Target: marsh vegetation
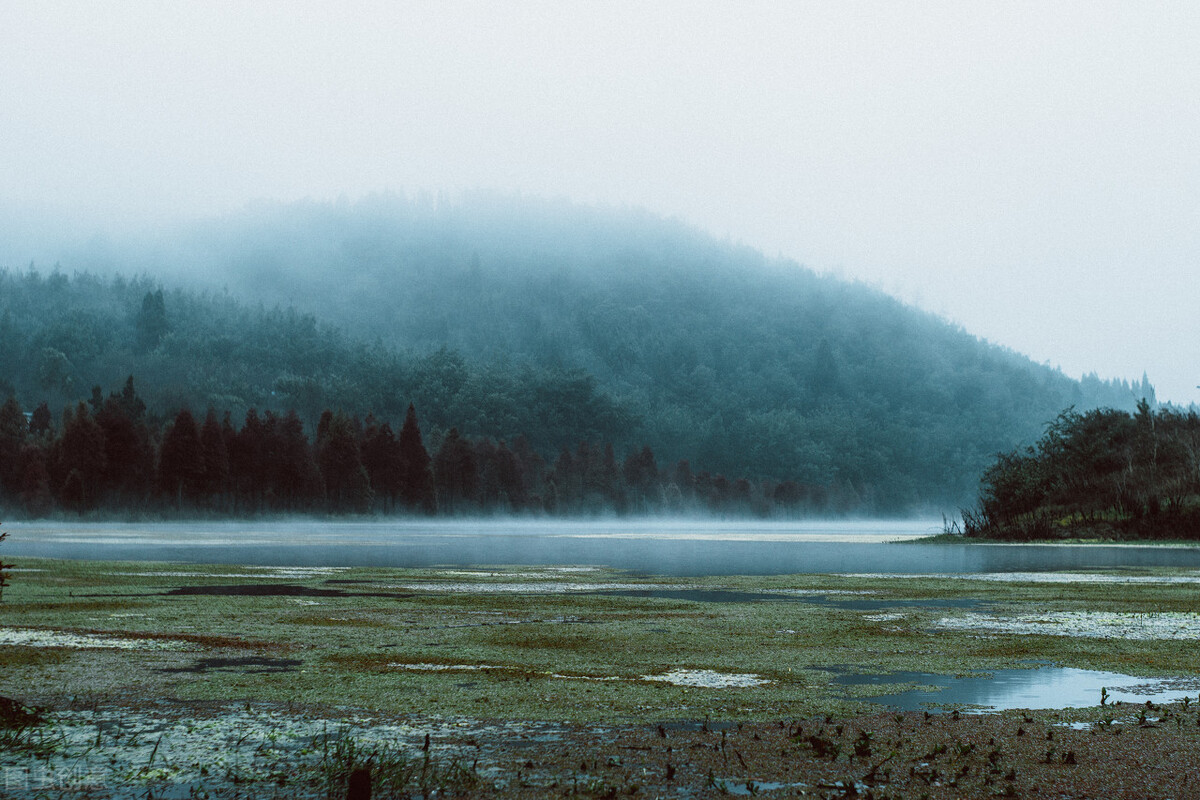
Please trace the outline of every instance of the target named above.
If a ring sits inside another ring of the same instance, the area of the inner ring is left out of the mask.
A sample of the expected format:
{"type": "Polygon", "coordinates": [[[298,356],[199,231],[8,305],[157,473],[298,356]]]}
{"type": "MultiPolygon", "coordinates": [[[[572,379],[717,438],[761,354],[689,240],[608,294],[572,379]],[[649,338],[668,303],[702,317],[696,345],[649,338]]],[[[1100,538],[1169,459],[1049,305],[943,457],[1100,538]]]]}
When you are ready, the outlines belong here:
{"type": "Polygon", "coordinates": [[[322,765],[320,740],[343,755],[334,762],[388,764],[395,796],[421,791],[421,763],[439,786],[501,796],[627,791],[633,784],[714,792],[715,782],[803,784],[815,796],[833,796],[855,782],[895,796],[949,796],[963,787],[1030,790],[1033,785],[1094,786],[1147,746],[1198,747],[1196,712],[1153,692],[1199,693],[1192,650],[1200,628],[1192,597],[1194,572],[1165,569],[1054,574],[1022,579],[810,575],[674,578],[598,568],[280,568],[19,559],[16,582],[0,612],[0,656],[5,692],[52,721],[61,737],[46,763],[17,748],[3,751],[3,765],[31,774],[36,764],[88,764],[102,785],[146,788],[259,786],[260,795],[317,796],[348,774],[322,765]],[[1085,707],[969,718],[948,712],[972,708],[930,700],[946,714],[892,713],[872,697],[922,687],[920,674],[976,676],[1055,665],[1123,673],[1145,693],[1113,705],[1117,685],[1085,707]],[[1096,622],[1086,636],[1074,635],[1082,614],[1142,621],[1137,627],[1096,622]],[[212,736],[226,737],[219,764],[198,754],[212,736]],[[852,676],[896,676],[898,684],[845,681],[852,676]]]}

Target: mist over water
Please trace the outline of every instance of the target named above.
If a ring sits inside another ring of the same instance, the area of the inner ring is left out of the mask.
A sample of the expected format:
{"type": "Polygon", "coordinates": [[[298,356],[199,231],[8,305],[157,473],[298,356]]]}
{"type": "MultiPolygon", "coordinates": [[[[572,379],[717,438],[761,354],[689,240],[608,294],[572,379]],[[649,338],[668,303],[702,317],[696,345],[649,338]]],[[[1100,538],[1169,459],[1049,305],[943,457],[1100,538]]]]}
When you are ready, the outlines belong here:
{"type": "Polygon", "coordinates": [[[474,521],[387,520],[356,522],[308,520],[259,522],[117,523],[36,522],[8,524],[7,555],[100,560],[153,560],[201,563],[294,566],[458,567],[591,565],[676,576],[878,572],[916,574],[980,573],[1161,566],[1200,567],[1200,549],[1126,546],[976,545],[903,543],[940,532],[940,520],[896,521],[744,522],[676,520],[573,521],[511,519],[474,521]]]}

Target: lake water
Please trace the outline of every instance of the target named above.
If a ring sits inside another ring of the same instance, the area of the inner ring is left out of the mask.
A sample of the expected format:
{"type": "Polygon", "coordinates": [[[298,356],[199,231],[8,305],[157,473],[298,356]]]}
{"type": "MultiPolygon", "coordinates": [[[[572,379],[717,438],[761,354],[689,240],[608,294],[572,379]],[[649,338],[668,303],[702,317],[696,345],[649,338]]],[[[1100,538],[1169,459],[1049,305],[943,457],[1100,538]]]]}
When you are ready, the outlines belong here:
{"type": "Polygon", "coordinates": [[[742,574],[835,573],[992,573],[1121,567],[1171,566],[1200,568],[1200,548],[1151,546],[916,544],[912,541],[941,531],[941,520],[797,522],[736,522],[701,520],[609,520],[587,521],[531,520],[398,520],[334,521],[306,520],[122,523],[27,522],[4,525],[10,535],[2,549],[3,555],[85,559],[146,560],[293,566],[390,566],[395,567],[519,565],[600,565],[649,573],[683,576],[742,574]]]}

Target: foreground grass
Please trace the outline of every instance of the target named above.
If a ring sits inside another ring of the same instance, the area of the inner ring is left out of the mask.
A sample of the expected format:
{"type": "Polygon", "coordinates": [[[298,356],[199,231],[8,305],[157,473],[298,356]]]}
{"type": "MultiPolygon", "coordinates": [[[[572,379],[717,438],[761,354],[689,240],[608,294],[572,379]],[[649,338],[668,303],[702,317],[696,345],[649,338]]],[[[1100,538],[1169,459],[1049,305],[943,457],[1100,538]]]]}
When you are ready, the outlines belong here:
{"type": "MultiPolygon", "coordinates": [[[[742,759],[785,720],[831,720],[806,734],[831,743],[801,748],[832,782],[839,763],[858,771],[850,722],[835,735],[842,762],[811,751],[834,746],[836,720],[875,720],[881,709],[861,699],[875,689],[836,685],[837,673],[909,671],[960,674],[1050,663],[1146,676],[1195,676],[1195,573],[1164,570],[1109,571],[1099,580],[992,580],[802,575],[674,579],[587,568],[399,569],[316,569],[20,559],[0,607],[0,694],[46,709],[61,738],[42,725],[8,737],[36,748],[0,747],[0,765],[30,771],[32,760],[62,769],[84,764],[105,782],[201,786],[218,774],[221,787],[256,780],[285,796],[342,792],[352,764],[367,761],[395,795],[441,793],[538,792],[549,787],[599,795],[621,788],[598,766],[565,774],[588,730],[639,741],[662,724],[709,720],[750,725],[759,737],[739,746],[742,759]],[[242,731],[219,748],[225,761],[213,764],[188,749],[206,718],[219,735],[242,731]],[[506,747],[527,738],[544,766],[515,769],[506,747]],[[574,756],[559,763],[536,744],[542,734],[572,745],[574,756]],[[135,744],[109,736],[128,728],[135,744]],[[1056,619],[1081,628],[1067,637],[1056,619]],[[1019,634],[1004,631],[1015,619],[1025,626],[1019,634]]],[[[672,771],[716,793],[721,774],[761,781],[783,768],[708,765],[711,775],[691,768],[705,759],[674,757],[672,771]]],[[[1171,712],[1179,737],[1198,726],[1194,710],[1171,712]]],[[[1110,712],[1095,708],[1062,715],[1102,726],[1110,712]]],[[[806,741],[792,730],[776,743],[783,752],[806,741]]],[[[900,754],[921,738],[914,733],[887,746],[900,754]]],[[[705,741],[715,728],[672,732],[705,741]]],[[[950,722],[916,719],[937,732],[950,722]]],[[[874,721],[868,738],[883,736],[882,723],[874,721]]],[[[996,792],[1017,786],[1016,780],[996,783],[996,792]]]]}

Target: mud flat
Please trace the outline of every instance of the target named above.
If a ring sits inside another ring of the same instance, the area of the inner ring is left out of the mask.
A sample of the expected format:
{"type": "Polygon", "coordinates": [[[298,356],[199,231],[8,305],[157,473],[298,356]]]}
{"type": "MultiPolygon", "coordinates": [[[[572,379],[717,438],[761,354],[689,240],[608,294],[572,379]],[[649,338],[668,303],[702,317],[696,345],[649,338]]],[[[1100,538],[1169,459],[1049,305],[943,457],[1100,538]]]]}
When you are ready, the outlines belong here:
{"type": "Polygon", "coordinates": [[[1193,650],[1200,621],[1192,569],[1152,568],[995,576],[803,575],[668,577],[589,566],[312,569],[20,558],[0,610],[0,693],[33,712],[0,716],[0,773],[10,796],[169,796],[342,797],[352,767],[370,765],[378,796],[707,796],[711,795],[947,797],[970,796],[1200,796],[1185,765],[1200,763],[1200,689],[1193,650]],[[1049,704],[996,689],[1025,679],[1048,686],[1049,704]]]}

